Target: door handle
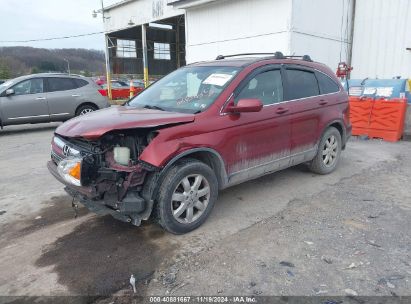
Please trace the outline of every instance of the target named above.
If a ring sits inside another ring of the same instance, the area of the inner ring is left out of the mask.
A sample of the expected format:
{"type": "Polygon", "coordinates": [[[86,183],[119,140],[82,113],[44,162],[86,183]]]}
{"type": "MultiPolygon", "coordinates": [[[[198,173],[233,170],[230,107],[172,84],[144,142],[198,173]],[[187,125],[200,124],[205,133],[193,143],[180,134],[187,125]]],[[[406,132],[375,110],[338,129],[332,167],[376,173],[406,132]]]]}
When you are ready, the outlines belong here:
{"type": "Polygon", "coordinates": [[[43,97],[37,97],[36,100],[45,100],[47,98],[43,97]]]}
{"type": "Polygon", "coordinates": [[[288,109],[282,108],[278,108],[276,111],[277,114],[283,114],[289,111],[288,109]]]}
{"type": "Polygon", "coordinates": [[[80,97],[82,95],[77,94],[73,94],[72,97],[80,97]]]}
{"type": "Polygon", "coordinates": [[[320,100],[319,105],[324,106],[322,105],[327,105],[328,103],[328,102],[324,100],[320,100]]]}

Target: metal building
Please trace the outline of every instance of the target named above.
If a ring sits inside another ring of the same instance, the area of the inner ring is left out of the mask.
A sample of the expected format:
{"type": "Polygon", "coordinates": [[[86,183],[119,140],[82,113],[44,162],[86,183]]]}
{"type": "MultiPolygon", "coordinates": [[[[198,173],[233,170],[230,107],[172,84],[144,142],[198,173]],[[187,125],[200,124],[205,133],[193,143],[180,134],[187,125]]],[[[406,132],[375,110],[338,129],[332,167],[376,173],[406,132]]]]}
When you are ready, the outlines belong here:
{"type": "Polygon", "coordinates": [[[344,61],[354,66],[353,77],[391,77],[399,75],[403,77],[411,76],[411,51],[406,51],[407,47],[411,47],[410,34],[410,0],[228,0],[124,0],[105,9],[106,16],[105,28],[109,33],[112,70],[115,74],[143,74],[142,60],[145,31],[148,50],[148,69],[150,75],[163,75],[187,63],[213,59],[220,54],[229,54],[255,52],[271,52],[280,51],[286,54],[304,55],[309,54],[314,60],[323,62],[335,70],[339,62],[344,61]]]}
{"type": "Polygon", "coordinates": [[[355,17],[352,63],[354,69],[352,73],[352,78],[371,78],[388,79],[399,76],[402,78],[411,78],[411,0],[356,0],[355,17]]]}

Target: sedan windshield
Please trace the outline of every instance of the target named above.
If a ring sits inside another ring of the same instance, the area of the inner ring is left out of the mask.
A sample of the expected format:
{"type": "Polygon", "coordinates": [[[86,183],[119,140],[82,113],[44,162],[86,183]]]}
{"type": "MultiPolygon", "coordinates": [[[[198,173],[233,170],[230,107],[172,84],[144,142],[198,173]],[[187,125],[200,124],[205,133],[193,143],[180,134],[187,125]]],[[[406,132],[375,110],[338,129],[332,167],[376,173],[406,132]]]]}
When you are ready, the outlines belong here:
{"type": "Polygon", "coordinates": [[[175,112],[192,113],[198,113],[206,109],[213,104],[216,99],[238,72],[240,68],[232,67],[200,67],[186,67],[175,71],[155,83],[131,100],[129,101],[128,105],[133,107],[142,108],[156,109],[175,112]]]}

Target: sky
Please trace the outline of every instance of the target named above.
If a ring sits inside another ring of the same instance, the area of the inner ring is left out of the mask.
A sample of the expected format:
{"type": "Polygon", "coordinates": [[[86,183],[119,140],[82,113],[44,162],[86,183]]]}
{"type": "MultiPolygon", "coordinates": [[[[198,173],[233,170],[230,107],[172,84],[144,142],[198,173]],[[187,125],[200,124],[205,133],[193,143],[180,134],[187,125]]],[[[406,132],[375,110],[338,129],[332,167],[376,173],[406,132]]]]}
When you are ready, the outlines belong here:
{"type": "MultiPolygon", "coordinates": [[[[92,11],[101,8],[101,0],[0,0],[0,47],[5,46],[28,46],[44,48],[71,48],[104,49],[104,36],[101,34],[83,37],[49,41],[44,41],[24,43],[17,43],[13,42],[7,43],[2,41],[12,41],[36,39],[84,34],[89,33],[103,31],[102,18],[100,14],[95,18],[92,17],[92,11]]],[[[104,0],[104,5],[108,6],[121,0],[104,0]]]]}

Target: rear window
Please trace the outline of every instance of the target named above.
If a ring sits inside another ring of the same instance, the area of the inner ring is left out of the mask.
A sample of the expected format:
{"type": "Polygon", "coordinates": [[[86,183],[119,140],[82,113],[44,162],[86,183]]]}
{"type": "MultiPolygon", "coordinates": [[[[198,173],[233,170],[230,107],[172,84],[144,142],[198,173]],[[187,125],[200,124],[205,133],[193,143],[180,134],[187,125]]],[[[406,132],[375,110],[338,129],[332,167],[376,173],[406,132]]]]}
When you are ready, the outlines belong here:
{"type": "Polygon", "coordinates": [[[287,100],[291,100],[305,98],[313,96],[319,95],[319,89],[317,80],[315,76],[314,72],[307,71],[294,69],[288,69],[286,72],[287,83],[288,85],[287,100]]]}
{"type": "Polygon", "coordinates": [[[320,72],[318,72],[317,75],[317,77],[321,93],[322,94],[328,94],[338,92],[340,89],[338,85],[328,76],[320,72]]]}
{"type": "Polygon", "coordinates": [[[50,92],[59,91],[63,91],[75,89],[78,87],[74,79],[70,78],[65,78],[49,77],[48,79],[47,77],[48,87],[48,91],[50,92]]]}

